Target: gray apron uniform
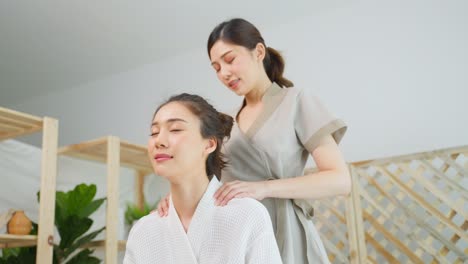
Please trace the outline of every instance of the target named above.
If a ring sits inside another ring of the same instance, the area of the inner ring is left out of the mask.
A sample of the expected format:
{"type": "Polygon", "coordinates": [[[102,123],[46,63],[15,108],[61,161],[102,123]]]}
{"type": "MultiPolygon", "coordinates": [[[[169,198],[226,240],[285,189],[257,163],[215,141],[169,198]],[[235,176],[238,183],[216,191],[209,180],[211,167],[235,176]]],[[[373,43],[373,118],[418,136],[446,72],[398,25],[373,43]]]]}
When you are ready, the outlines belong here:
{"type": "MultiPolygon", "coordinates": [[[[317,98],[311,95],[307,91],[292,87],[283,89],[274,82],[262,98],[264,107],[252,126],[245,133],[240,130],[236,122],[233,127],[230,140],[225,143],[224,151],[230,164],[222,171],[222,181],[226,182],[234,180],[251,181],[261,181],[274,179],[289,178],[303,175],[307,160],[324,135],[332,135],[338,144],[346,130],[346,125],[340,120],[331,115],[317,98]]],[[[311,201],[295,199],[287,199],[267,198],[262,201],[269,212],[282,258],[285,264],[318,263],[329,263],[322,241],[312,221],[313,209],[311,201]]]]}

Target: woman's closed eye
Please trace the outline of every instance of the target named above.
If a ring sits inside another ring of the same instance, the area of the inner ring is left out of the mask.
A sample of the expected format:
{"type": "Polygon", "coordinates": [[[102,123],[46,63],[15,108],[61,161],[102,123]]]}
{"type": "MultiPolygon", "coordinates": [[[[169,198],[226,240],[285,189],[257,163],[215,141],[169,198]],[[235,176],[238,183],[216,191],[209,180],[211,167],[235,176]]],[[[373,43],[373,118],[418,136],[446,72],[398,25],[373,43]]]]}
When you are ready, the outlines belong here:
{"type": "Polygon", "coordinates": [[[226,63],[230,64],[234,61],[235,57],[233,56],[231,57],[225,57],[224,60],[226,63]]]}

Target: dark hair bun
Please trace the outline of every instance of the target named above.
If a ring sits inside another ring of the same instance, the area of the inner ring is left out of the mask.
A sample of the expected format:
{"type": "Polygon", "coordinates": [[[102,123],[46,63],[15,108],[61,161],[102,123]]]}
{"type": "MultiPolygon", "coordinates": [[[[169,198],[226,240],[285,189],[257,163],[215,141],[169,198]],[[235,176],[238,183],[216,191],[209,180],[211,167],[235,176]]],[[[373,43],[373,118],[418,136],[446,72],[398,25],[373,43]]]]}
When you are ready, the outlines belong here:
{"type": "Polygon", "coordinates": [[[219,113],[220,122],[221,122],[224,132],[224,137],[225,137],[229,138],[233,126],[234,120],[232,116],[223,113],[219,113]]]}

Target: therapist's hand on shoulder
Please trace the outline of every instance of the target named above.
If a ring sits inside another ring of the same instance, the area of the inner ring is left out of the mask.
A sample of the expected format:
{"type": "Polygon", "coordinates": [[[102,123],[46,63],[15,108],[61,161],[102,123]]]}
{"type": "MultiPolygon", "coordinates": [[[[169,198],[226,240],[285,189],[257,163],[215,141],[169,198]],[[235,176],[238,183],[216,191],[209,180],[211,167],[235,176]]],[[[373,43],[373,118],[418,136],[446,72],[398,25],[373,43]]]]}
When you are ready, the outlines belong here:
{"type": "Polygon", "coordinates": [[[233,181],[225,183],[215,192],[214,197],[216,200],[216,205],[221,206],[225,206],[231,199],[236,198],[242,198],[247,197],[252,198],[258,200],[263,200],[266,196],[267,190],[267,186],[265,181],[253,182],[241,181],[235,180],[237,181],[233,181]]]}
{"type": "MultiPolygon", "coordinates": [[[[157,206],[156,212],[157,211],[160,217],[164,217],[168,215],[169,207],[169,201],[170,193],[165,196],[165,197],[160,200],[157,206]]],[[[150,212],[153,213],[154,211],[150,212]]]]}

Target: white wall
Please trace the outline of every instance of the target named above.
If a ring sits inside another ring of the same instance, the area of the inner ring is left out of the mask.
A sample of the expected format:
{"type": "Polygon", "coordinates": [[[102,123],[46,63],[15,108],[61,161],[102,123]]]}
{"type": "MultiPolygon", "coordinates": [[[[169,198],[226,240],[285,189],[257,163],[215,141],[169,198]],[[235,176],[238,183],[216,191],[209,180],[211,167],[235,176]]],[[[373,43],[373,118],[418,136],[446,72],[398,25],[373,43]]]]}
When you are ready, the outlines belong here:
{"type": "MultiPolygon", "coordinates": [[[[268,44],[282,51],[287,60],[286,75],[299,86],[314,90],[336,115],[344,119],[349,125],[348,133],[342,143],[342,148],[347,160],[352,161],[467,144],[468,122],[466,100],[468,93],[468,2],[464,1],[335,1],[334,9],[328,6],[322,10],[312,10],[309,16],[298,17],[295,21],[283,21],[281,26],[266,28],[258,25],[268,44]]],[[[153,111],[157,104],[170,95],[184,91],[200,94],[210,99],[221,110],[227,111],[238,105],[240,99],[231,93],[219,83],[209,65],[204,43],[182,54],[124,73],[76,87],[66,92],[42,96],[15,106],[18,110],[57,117],[60,121],[60,146],[112,134],[133,142],[146,144],[149,122],[153,111]]]]}

